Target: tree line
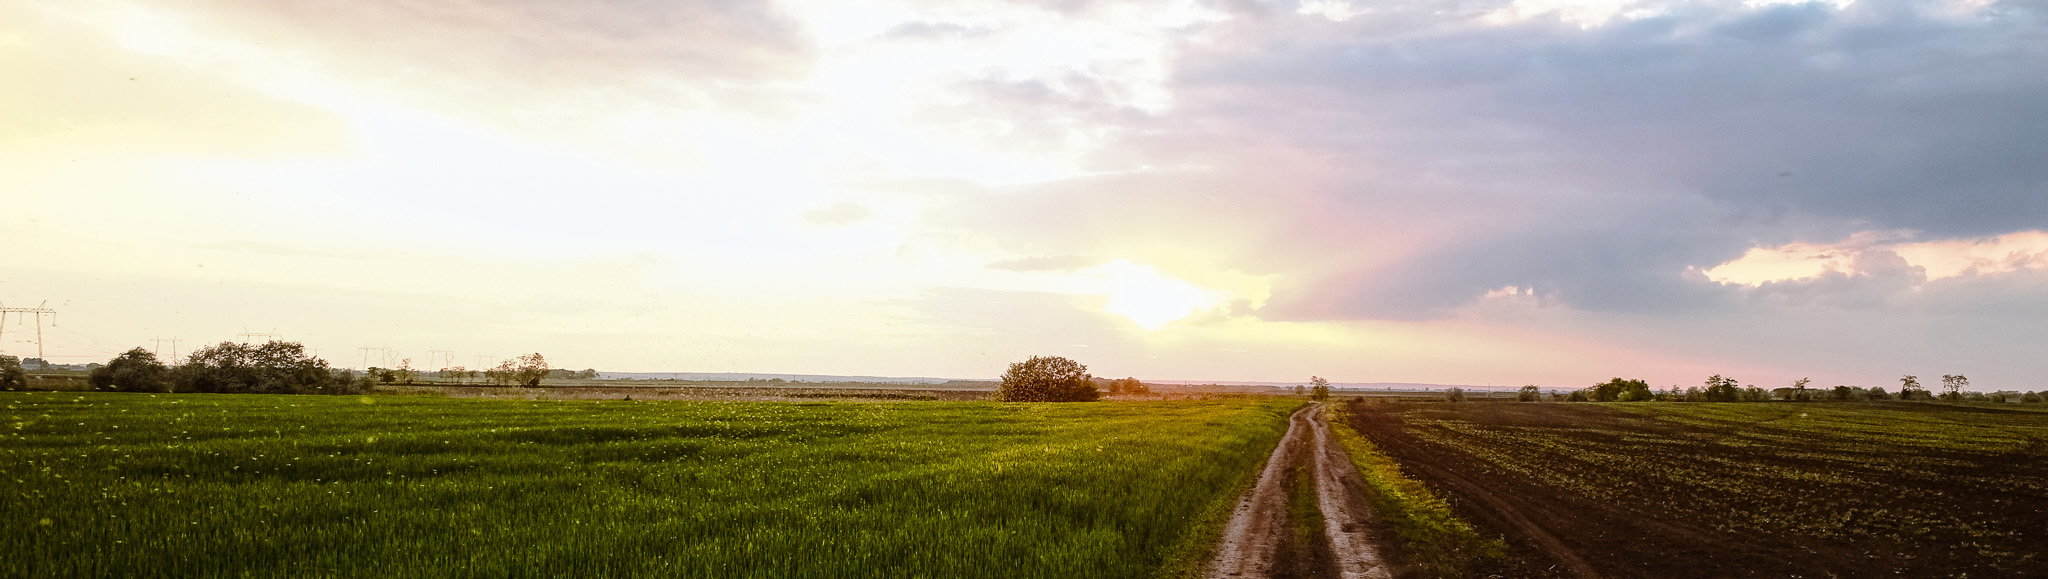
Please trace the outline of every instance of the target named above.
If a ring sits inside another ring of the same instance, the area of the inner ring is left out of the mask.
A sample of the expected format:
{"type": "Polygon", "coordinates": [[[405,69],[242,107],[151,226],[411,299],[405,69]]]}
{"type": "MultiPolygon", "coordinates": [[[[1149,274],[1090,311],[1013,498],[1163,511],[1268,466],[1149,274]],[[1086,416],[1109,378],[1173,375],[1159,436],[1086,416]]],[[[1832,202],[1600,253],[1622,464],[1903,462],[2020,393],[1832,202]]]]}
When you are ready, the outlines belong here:
{"type": "MultiPolygon", "coordinates": [[[[1924,401],[1937,400],[1953,402],[2038,403],[2048,402],[2048,391],[2037,392],[2000,391],[1987,394],[1963,391],[1969,384],[1968,378],[1960,374],[1944,374],[1941,379],[1942,393],[1936,394],[1923,387],[1917,375],[1902,375],[1897,393],[1889,392],[1885,388],[1838,385],[1828,388],[1812,388],[1810,378],[1801,378],[1788,387],[1769,389],[1743,384],[1731,377],[1716,374],[1706,378],[1703,385],[1681,388],[1675,385],[1663,390],[1654,390],[1645,380],[1616,378],[1563,395],[1550,394],[1549,399],[1572,402],[1632,402],[1637,401],[1702,402],[1821,401],[1880,401],[1885,400],[1924,401]]],[[[1546,396],[1538,386],[1528,384],[1520,389],[1516,398],[1524,402],[1543,401],[1546,396]]]]}
{"type": "MultiPolygon", "coordinates": [[[[331,367],[325,360],[308,354],[300,343],[281,341],[252,344],[225,342],[200,348],[175,365],[166,364],[152,352],[140,347],[130,349],[90,372],[87,381],[97,391],[294,394],[355,394],[367,392],[381,384],[412,383],[420,374],[410,368],[409,359],[395,369],[371,368],[359,375],[351,370],[331,367]]],[[[536,353],[509,360],[495,368],[468,375],[471,380],[478,374],[494,385],[538,386],[543,378],[596,376],[595,369],[576,372],[548,368],[544,356],[536,353]]],[[[25,390],[27,377],[17,357],[0,355],[0,390],[25,390]]],[[[442,371],[444,376],[460,368],[442,371]]]]}

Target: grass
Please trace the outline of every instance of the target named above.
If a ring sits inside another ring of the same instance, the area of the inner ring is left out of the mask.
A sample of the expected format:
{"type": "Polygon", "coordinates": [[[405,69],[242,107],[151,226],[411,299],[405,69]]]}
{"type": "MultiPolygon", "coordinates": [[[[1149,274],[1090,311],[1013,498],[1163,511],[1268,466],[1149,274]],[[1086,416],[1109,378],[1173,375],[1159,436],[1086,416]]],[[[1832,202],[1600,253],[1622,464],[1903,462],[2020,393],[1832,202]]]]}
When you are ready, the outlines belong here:
{"type": "Polygon", "coordinates": [[[1486,561],[1502,559],[1508,546],[1501,540],[1485,538],[1468,522],[1458,517],[1450,505],[1423,483],[1404,474],[1399,464],[1350,426],[1342,405],[1331,404],[1326,406],[1332,432],[1359,471],[1368,488],[1373,507],[1385,525],[1394,531],[1402,543],[1404,558],[1415,574],[1422,577],[1453,578],[1474,576],[1474,570],[1486,561]]]}
{"type": "Polygon", "coordinates": [[[1285,474],[1288,512],[1287,517],[1299,553],[1314,550],[1310,545],[1324,541],[1324,519],[1321,512],[1317,492],[1317,481],[1312,467],[1307,465],[1296,465],[1289,468],[1285,474]]]}
{"type": "Polygon", "coordinates": [[[0,577],[628,576],[725,577],[1145,577],[1192,555],[1186,538],[1229,503],[1284,431],[1289,402],[1224,401],[1072,404],[922,403],[529,402],[422,398],[80,393],[0,393],[7,421],[0,424],[0,519],[0,577]]]}

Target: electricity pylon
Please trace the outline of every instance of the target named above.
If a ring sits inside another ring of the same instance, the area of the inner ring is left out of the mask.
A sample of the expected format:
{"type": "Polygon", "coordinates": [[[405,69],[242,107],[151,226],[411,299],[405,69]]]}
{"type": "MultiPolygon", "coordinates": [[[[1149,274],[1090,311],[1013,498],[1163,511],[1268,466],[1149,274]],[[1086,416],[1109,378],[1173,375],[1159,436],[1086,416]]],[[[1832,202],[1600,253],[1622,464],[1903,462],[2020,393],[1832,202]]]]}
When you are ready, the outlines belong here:
{"type": "Polygon", "coordinates": [[[168,360],[173,361],[178,358],[178,345],[181,339],[176,337],[166,339],[166,338],[157,337],[153,339],[155,346],[154,351],[160,355],[163,342],[171,342],[173,355],[168,360]]]}
{"type": "Polygon", "coordinates": [[[48,305],[46,300],[34,308],[7,308],[0,305],[0,337],[4,337],[5,313],[16,313],[18,321],[22,314],[35,313],[37,332],[37,358],[43,360],[47,365],[48,361],[45,356],[42,335],[42,317],[45,313],[51,316],[51,325],[56,327],[55,318],[56,311],[42,306],[48,305]]]}

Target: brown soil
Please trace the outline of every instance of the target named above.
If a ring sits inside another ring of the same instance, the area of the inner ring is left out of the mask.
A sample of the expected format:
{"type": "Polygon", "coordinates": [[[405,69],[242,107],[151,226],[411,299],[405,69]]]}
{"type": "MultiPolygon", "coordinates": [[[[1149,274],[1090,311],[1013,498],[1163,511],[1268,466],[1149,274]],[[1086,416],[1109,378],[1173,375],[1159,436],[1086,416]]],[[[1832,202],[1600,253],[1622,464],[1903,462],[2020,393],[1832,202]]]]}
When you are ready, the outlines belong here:
{"type": "Polygon", "coordinates": [[[1311,404],[1291,416],[1289,429],[1252,488],[1242,499],[1224,530],[1223,538],[1209,566],[1208,577],[1270,579],[1319,577],[1353,579],[1392,579],[1394,570],[1380,553],[1381,534],[1363,493],[1364,487],[1342,447],[1332,440],[1320,404],[1311,404]],[[1317,515],[1297,517],[1290,513],[1290,498],[1300,509],[1317,515]]]}
{"type": "MultiPolygon", "coordinates": [[[[1671,499],[1684,494],[1637,479],[1626,483],[1640,486],[1640,501],[1597,500],[1547,485],[1456,448],[1423,440],[1405,427],[1399,405],[1351,403],[1351,424],[1413,475],[1441,493],[1465,517],[1489,535],[1506,538],[1512,558],[1487,572],[1496,577],[1665,578],[1805,577],[1810,578],[1879,577],[2040,577],[2043,570],[2004,565],[1994,570],[1963,563],[1934,537],[1921,544],[1871,540],[1818,540],[1793,536],[1774,536],[1713,528],[1702,512],[1691,512],[1671,499]]],[[[1509,426],[1523,428],[1568,427],[1587,434],[1585,444],[1620,444],[1626,436],[1636,444],[1647,438],[1707,439],[1721,433],[1584,406],[1549,405],[1536,413],[1508,404],[1468,404],[1458,414],[1485,428],[1509,426]]],[[[1759,450],[1691,450],[1699,460],[1726,459],[1742,451],[1745,459],[1790,464],[1803,460],[1795,451],[1758,458],[1759,450]]],[[[1628,480],[1617,470],[1593,475],[1601,479],[1628,480]]],[[[2043,518],[2037,508],[2020,525],[2037,524],[2043,518]]],[[[2027,501],[2022,501],[2029,507],[2048,504],[2048,497],[2036,496],[2027,501]]],[[[1989,472],[2002,468],[1993,460],[1974,469],[1989,472]]]]}

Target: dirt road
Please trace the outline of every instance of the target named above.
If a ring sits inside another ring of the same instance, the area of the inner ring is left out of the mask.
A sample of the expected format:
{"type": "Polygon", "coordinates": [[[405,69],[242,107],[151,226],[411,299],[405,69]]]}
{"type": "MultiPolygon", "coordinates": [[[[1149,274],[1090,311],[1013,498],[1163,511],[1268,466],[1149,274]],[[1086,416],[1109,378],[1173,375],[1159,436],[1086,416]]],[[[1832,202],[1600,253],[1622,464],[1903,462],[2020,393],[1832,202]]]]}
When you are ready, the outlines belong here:
{"type": "Polygon", "coordinates": [[[1361,480],[1341,446],[1333,439],[1321,404],[1311,404],[1292,415],[1289,429],[1252,488],[1241,500],[1224,530],[1223,540],[1209,566],[1209,578],[1242,578],[1339,577],[1346,579],[1391,579],[1394,574],[1378,547],[1380,538],[1361,480]]]}

